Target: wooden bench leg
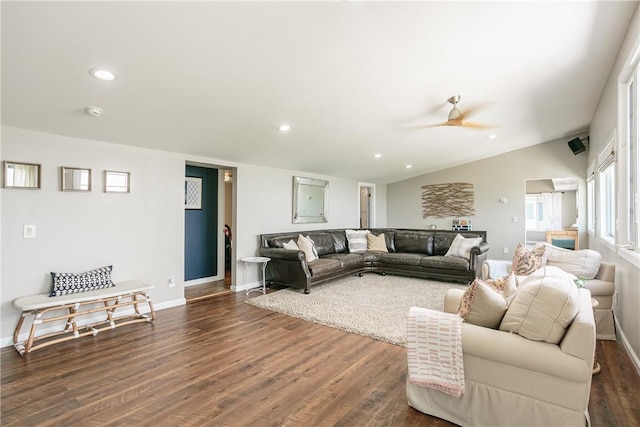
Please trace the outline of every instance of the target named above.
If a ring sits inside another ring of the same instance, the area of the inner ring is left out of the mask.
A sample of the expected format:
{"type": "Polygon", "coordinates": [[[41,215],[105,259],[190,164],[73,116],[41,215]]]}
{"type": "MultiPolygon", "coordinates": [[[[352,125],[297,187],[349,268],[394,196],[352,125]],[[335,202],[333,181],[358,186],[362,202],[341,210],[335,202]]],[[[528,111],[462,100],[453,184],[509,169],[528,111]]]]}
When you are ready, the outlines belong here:
{"type": "Polygon", "coordinates": [[[30,353],[35,338],[36,328],[38,324],[42,323],[41,319],[42,313],[43,312],[34,312],[35,317],[34,317],[30,330],[28,338],[25,345],[25,353],[30,353]]]}
{"type": "Polygon", "coordinates": [[[20,342],[19,341],[19,337],[20,331],[24,322],[25,316],[26,318],[27,313],[23,312],[22,312],[19,319],[18,323],[14,332],[13,340],[14,342],[14,348],[19,352],[21,356],[25,354],[25,348],[24,343],[20,342]]]}
{"type": "Polygon", "coordinates": [[[78,302],[27,311],[23,311],[19,319],[13,336],[15,349],[23,356],[36,349],[83,336],[96,335],[101,331],[109,328],[113,329],[119,326],[142,322],[150,322],[155,320],[155,311],[150,298],[145,292],[137,291],[129,294],[88,301],[78,302]],[[106,318],[100,322],[83,326],[83,330],[78,329],[77,316],[90,316],[100,312],[106,312],[106,318]],[[36,331],[38,325],[66,321],[65,326],[54,327],[56,331],[45,333],[36,338],[36,331]],[[20,342],[20,334],[24,324],[26,316],[34,316],[29,332],[28,338],[20,342]],[[128,306],[133,306],[134,314],[124,312],[120,317],[114,312],[118,309],[124,310],[128,306]],[[150,311],[149,315],[142,312],[140,304],[147,303],[150,311]],[[56,314],[57,310],[61,310],[62,314],[56,314]],[[98,307],[91,306],[98,303],[98,307]]]}

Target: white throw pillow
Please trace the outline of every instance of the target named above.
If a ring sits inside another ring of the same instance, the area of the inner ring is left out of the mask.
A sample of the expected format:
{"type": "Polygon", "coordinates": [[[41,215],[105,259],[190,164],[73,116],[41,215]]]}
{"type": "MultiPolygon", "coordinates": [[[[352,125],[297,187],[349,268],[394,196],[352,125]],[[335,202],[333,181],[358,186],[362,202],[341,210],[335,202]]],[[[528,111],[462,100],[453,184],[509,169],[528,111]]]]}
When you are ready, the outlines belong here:
{"type": "Polygon", "coordinates": [[[601,254],[595,250],[585,249],[575,251],[557,247],[549,244],[543,243],[546,248],[547,261],[547,265],[558,267],[565,271],[573,274],[578,277],[584,277],[588,279],[593,279],[596,275],[600,267],[601,261],[601,254]]]}
{"type": "Polygon", "coordinates": [[[477,246],[482,242],[482,237],[472,238],[466,238],[460,234],[457,234],[445,256],[452,256],[461,257],[469,259],[470,257],[470,251],[472,247],[477,246]]]}
{"type": "Polygon", "coordinates": [[[293,250],[300,250],[298,244],[292,239],[288,242],[283,243],[283,247],[284,249],[293,250]]]}
{"type": "Polygon", "coordinates": [[[367,236],[370,232],[369,230],[345,230],[345,232],[348,242],[349,253],[363,253],[367,251],[368,247],[367,236]]]}
{"type": "Polygon", "coordinates": [[[572,278],[571,274],[553,266],[547,266],[536,271],[523,280],[518,288],[514,298],[502,320],[499,327],[500,330],[518,334],[531,340],[558,344],[562,339],[568,327],[578,312],[579,308],[579,291],[572,278]]]}
{"type": "Polygon", "coordinates": [[[315,249],[313,240],[306,236],[306,237],[300,234],[298,237],[297,242],[299,249],[303,251],[305,254],[307,262],[311,262],[318,259],[317,253],[315,249]]]}

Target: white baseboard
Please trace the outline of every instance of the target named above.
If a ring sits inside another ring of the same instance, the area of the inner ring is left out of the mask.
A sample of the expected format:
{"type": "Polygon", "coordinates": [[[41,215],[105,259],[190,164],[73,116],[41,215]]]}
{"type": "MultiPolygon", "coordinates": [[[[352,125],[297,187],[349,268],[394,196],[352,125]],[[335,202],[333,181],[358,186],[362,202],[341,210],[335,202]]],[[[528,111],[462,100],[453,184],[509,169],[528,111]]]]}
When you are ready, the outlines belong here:
{"type": "Polygon", "coordinates": [[[616,319],[614,315],[614,319],[616,326],[616,330],[619,336],[623,346],[630,358],[632,363],[634,366],[638,374],[640,375],[640,360],[627,339],[623,331],[618,322],[617,317],[616,319]]]}
{"type": "Polygon", "coordinates": [[[231,285],[230,290],[234,292],[237,292],[246,291],[247,289],[260,288],[262,287],[262,282],[260,281],[257,281],[248,283],[244,284],[241,284],[231,285]]]}
{"type": "MultiPolygon", "coordinates": [[[[186,304],[186,298],[179,298],[179,299],[167,301],[159,303],[154,303],[154,311],[158,311],[186,304]]],[[[93,316],[83,318],[81,324],[79,321],[77,326],[81,327],[84,325],[99,322],[105,318],[105,316],[97,314],[93,316]]],[[[39,329],[37,335],[41,335],[58,331],[60,330],[60,325],[56,326],[53,325],[48,327],[39,329]]],[[[0,348],[9,347],[14,345],[13,336],[0,338],[0,348]]],[[[28,324],[26,320],[22,330],[25,331],[19,335],[19,341],[23,341],[27,339],[28,335],[28,324]]],[[[134,310],[131,306],[118,311],[119,314],[133,314],[134,310]]],[[[150,312],[149,307],[144,304],[140,306],[140,311],[144,313],[150,312]]]]}
{"type": "Polygon", "coordinates": [[[225,278],[218,275],[217,276],[213,276],[185,281],[184,284],[185,287],[193,286],[212,282],[222,280],[225,278]]]}

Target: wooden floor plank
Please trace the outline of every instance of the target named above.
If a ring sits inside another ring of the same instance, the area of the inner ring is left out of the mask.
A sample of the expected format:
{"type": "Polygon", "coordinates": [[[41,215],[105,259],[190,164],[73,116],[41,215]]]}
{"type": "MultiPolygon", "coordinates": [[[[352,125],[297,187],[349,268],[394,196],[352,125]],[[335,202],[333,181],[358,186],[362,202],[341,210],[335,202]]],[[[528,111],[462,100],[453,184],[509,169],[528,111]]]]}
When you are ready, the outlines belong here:
{"type": "MultiPolygon", "coordinates": [[[[420,426],[445,427],[453,424],[421,413],[409,407],[405,398],[406,350],[400,347],[264,310],[245,303],[245,293],[226,293],[210,298],[200,298],[184,306],[159,311],[154,323],[130,325],[37,350],[23,358],[11,347],[1,350],[1,426],[81,425],[85,426],[162,425],[234,427],[253,426],[420,426]]],[[[590,411],[593,426],[623,426],[640,427],[640,379],[619,342],[598,341],[598,355],[603,372],[593,378],[590,411]]]]}

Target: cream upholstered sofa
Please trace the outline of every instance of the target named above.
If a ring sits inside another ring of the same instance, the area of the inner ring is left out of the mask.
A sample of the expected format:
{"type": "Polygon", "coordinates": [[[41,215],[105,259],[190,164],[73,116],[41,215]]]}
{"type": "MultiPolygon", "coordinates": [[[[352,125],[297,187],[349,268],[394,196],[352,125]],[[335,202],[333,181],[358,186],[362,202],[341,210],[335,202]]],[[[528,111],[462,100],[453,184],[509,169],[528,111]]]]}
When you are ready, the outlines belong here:
{"type": "MultiPolygon", "coordinates": [[[[578,313],[573,317],[559,342],[554,344],[530,335],[534,340],[522,336],[524,325],[520,325],[521,331],[515,333],[479,326],[466,322],[462,324],[462,341],[465,391],[459,398],[438,390],[413,384],[407,377],[406,391],[409,405],[422,412],[465,426],[584,426],[589,424],[588,407],[595,347],[595,324],[589,290],[579,288],[573,285],[578,313]]],[[[452,288],[445,296],[444,311],[456,314],[464,291],[452,288]]],[[[513,324],[513,319],[507,322],[507,316],[526,286],[523,280],[502,322],[513,324]]],[[[534,329],[541,318],[540,312],[535,319],[531,319],[534,329]]],[[[546,300],[538,304],[538,309],[550,303],[546,300]]],[[[520,312],[531,311],[528,307],[519,306],[520,312]]]]}
{"type": "MultiPolygon", "coordinates": [[[[601,256],[597,251],[586,249],[575,251],[557,247],[546,243],[542,243],[546,248],[546,265],[557,266],[576,276],[585,278],[584,287],[590,290],[592,298],[598,301],[598,305],[595,309],[595,319],[598,339],[611,340],[616,340],[615,328],[612,307],[615,290],[615,264],[601,261],[601,256]]],[[[512,265],[511,261],[501,260],[485,260],[481,268],[481,279],[497,278],[510,274],[512,265]]]]}

